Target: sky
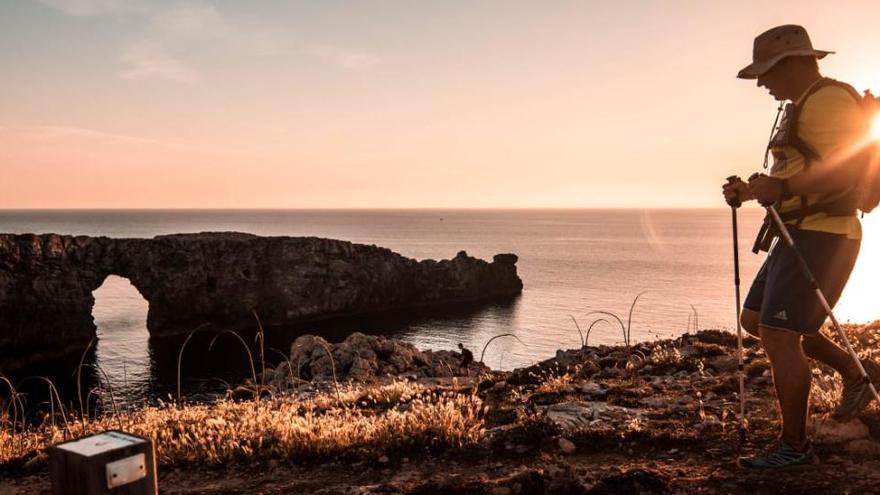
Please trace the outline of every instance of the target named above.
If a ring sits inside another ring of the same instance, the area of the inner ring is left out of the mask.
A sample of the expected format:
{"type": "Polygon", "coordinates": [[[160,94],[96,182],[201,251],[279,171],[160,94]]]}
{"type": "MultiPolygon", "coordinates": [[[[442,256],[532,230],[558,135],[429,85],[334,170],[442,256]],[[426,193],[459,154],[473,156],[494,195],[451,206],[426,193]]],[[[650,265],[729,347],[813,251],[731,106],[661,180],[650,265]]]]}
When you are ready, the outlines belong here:
{"type": "Polygon", "coordinates": [[[280,1],[0,0],[0,208],[434,208],[721,207],[720,185],[731,173],[746,176],[759,169],[777,103],[752,81],[736,80],[736,72],[750,62],[753,37],[772,26],[794,22],[806,26],[817,48],[838,51],[821,62],[823,73],[880,95],[880,4],[875,1],[596,1],[280,1]]]}

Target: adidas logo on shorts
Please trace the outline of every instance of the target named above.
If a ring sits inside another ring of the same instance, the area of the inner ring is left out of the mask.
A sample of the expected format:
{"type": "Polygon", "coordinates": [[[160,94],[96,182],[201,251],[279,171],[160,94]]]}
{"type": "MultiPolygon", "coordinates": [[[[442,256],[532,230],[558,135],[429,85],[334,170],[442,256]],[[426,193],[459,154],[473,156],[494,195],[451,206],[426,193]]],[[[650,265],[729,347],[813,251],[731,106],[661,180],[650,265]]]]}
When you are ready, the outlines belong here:
{"type": "Polygon", "coordinates": [[[780,311],[774,315],[773,314],[773,318],[778,320],[787,321],[788,319],[785,310],[781,310],[783,311],[780,311]]]}

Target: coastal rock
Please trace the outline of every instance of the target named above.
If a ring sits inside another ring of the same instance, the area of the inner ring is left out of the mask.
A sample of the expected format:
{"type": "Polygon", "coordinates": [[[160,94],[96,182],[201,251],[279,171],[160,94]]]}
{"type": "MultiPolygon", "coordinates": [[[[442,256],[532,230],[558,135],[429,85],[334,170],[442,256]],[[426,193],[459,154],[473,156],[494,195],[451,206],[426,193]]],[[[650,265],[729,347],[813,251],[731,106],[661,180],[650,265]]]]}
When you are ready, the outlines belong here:
{"type": "MultiPolygon", "coordinates": [[[[225,328],[256,328],[255,313],[264,326],[273,327],[387,311],[414,310],[451,304],[473,304],[520,294],[523,285],[516,272],[516,255],[497,254],[491,264],[459,252],[452,260],[412,260],[384,248],[313,237],[263,237],[240,233],[202,233],[159,236],[151,239],[118,239],[50,234],[0,234],[0,368],[6,369],[83,350],[94,335],[93,293],[110,274],[128,278],[149,304],[147,327],[152,336],[185,333],[205,323],[225,328]]],[[[390,351],[399,357],[389,364],[396,368],[410,366],[406,352],[390,351]]]]}
{"type": "MultiPolygon", "coordinates": [[[[385,337],[354,332],[341,343],[331,344],[319,336],[307,335],[298,337],[291,346],[289,363],[298,371],[297,377],[309,380],[329,380],[335,376],[337,380],[367,381],[382,376],[395,376],[408,374],[417,377],[448,377],[470,373],[474,375],[490,369],[481,363],[471,363],[467,371],[460,367],[461,354],[453,351],[420,351],[412,344],[385,337]]],[[[273,386],[285,389],[291,375],[286,362],[278,366],[271,378],[273,386]]]]}
{"type": "Polygon", "coordinates": [[[738,366],[738,358],[735,356],[721,355],[710,359],[708,364],[711,369],[718,373],[729,373],[737,370],[738,366]]]}
{"type": "Polygon", "coordinates": [[[331,362],[331,349],[329,343],[324,339],[320,337],[312,335],[305,335],[297,338],[291,346],[290,358],[290,362],[299,377],[303,377],[303,368],[307,370],[306,378],[317,374],[325,375],[331,378],[335,364],[331,362]]]}
{"type": "Polygon", "coordinates": [[[571,401],[554,404],[547,407],[547,417],[554,423],[565,431],[570,431],[589,426],[594,422],[601,421],[606,421],[616,424],[621,424],[643,416],[643,410],[611,405],[604,402],[571,401]]]}

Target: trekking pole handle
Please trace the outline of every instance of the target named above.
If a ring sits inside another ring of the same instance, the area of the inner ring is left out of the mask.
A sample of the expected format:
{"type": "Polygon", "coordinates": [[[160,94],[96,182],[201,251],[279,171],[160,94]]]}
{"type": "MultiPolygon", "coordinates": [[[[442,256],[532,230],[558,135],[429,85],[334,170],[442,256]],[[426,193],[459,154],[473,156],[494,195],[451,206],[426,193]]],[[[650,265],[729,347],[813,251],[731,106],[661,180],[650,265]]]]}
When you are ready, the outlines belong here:
{"type": "MultiPolygon", "coordinates": [[[[737,208],[742,206],[742,202],[737,196],[732,202],[728,203],[733,208],[737,208]]],[[[727,180],[728,184],[733,184],[741,180],[738,176],[733,175],[728,177],[727,176],[727,180]]]]}

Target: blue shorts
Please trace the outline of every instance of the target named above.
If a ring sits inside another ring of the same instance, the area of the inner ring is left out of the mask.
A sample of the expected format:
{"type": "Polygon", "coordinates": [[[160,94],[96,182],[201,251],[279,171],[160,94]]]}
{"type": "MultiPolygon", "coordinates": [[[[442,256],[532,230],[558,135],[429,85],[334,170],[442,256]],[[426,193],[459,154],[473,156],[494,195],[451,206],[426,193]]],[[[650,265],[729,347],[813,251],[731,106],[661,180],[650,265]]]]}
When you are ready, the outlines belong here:
{"type": "MultiPolygon", "coordinates": [[[[788,330],[807,335],[814,334],[820,330],[826,319],[827,315],[791,248],[780,237],[759,270],[744,303],[745,308],[760,313],[760,325],[788,330]]],[[[848,280],[858,255],[861,242],[842,235],[813,231],[792,229],[790,231],[796,247],[808,264],[819,286],[831,307],[835,305],[848,280]]]]}

